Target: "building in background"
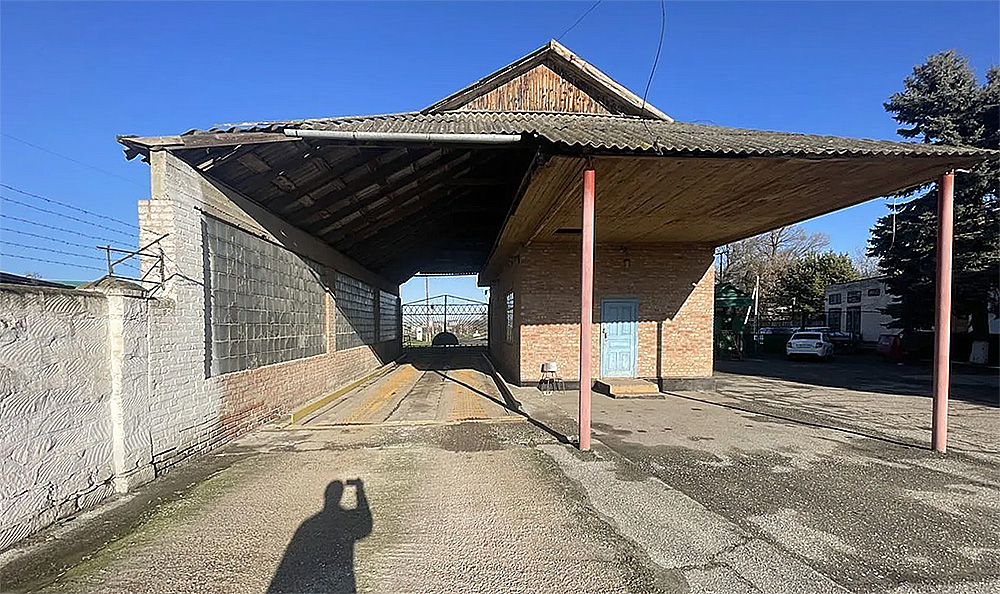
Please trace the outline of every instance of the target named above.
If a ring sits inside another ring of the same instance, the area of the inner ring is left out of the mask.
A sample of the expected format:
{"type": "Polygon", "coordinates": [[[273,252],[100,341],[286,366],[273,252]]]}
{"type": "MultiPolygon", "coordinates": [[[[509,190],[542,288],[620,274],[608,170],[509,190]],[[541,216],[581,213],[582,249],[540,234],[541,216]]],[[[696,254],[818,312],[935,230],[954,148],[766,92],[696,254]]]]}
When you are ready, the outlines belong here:
{"type": "Polygon", "coordinates": [[[825,310],[827,325],[831,330],[851,333],[858,336],[863,342],[876,342],[880,335],[888,333],[896,334],[898,330],[886,328],[893,318],[885,313],[886,307],[896,298],[887,291],[884,277],[873,277],[848,282],[828,285],[825,292],[825,310]]]}

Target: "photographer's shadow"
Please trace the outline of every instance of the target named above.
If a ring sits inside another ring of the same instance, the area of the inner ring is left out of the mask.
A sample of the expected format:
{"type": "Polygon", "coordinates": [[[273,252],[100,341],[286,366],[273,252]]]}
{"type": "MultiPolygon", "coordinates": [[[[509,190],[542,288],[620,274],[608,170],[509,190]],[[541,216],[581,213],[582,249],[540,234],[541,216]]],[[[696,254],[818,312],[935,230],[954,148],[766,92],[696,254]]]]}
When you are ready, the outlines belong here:
{"type": "Polygon", "coordinates": [[[354,548],[355,542],[369,535],[372,529],[372,518],[362,480],[347,480],[348,485],[356,485],[357,505],[355,509],[345,509],[340,504],[346,484],[339,480],[331,482],[326,488],[324,509],[304,521],[296,531],[272,580],[267,592],[273,594],[351,593],[356,592],[354,564],[354,548]]]}

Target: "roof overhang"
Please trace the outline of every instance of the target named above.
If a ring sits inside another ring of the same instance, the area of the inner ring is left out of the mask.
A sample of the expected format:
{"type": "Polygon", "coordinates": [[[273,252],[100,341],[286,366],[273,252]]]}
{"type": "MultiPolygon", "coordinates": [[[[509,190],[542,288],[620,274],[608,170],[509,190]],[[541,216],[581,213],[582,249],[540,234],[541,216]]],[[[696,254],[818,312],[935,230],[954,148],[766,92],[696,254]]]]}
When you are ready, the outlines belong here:
{"type": "Polygon", "coordinates": [[[521,250],[534,243],[579,243],[582,218],[582,172],[589,164],[596,170],[595,239],[601,244],[698,244],[716,246],[821,215],[931,181],[945,171],[975,163],[975,158],[948,156],[901,156],[799,157],[777,156],[758,157],[584,156],[556,155],[535,167],[525,189],[503,229],[479,281],[488,285],[521,250]]]}
{"type": "Polygon", "coordinates": [[[947,169],[963,168],[999,153],[987,150],[746,130],[590,114],[494,113],[450,112],[266,123],[176,136],[119,138],[130,157],[160,150],[170,151],[210,178],[234,190],[387,279],[401,283],[415,273],[481,273],[480,282],[488,283],[519,250],[531,243],[576,241],[571,230],[580,226],[581,173],[588,158],[597,170],[597,240],[603,243],[695,243],[717,245],[816,216],[929,181],[947,169]],[[337,134],[288,134],[294,130],[332,131],[337,134]],[[504,142],[472,142],[494,134],[504,142]]]}

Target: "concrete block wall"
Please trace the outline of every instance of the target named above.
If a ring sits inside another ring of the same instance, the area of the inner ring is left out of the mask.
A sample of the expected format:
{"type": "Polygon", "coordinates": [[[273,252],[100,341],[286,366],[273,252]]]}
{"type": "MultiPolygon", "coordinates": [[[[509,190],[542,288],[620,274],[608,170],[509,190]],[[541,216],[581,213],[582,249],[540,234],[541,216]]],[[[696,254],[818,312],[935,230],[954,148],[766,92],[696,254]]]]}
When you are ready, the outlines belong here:
{"type": "Polygon", "coordinates": [[[398,357],[402,346],[399,339],[337,351],[336,346],[335,302],[332,292],[333,270],[348,275],[396,295],[399,289],[308,235],[277,218],[239,194],[217,184],[169,152],[153,152],[150,157],[152,198],[139,206],[144,243],[164,233],[171,234],[163,242],[166,281],[150,317],[149,377],[152,410],[156,417],[151,424],[153,462],[159,472],[191,454],[213,448],[276,416],[333,390],[398,357]],[[206,271],[202,221],[206,214],[306,257],[325,281],[326,352],[315,356],[219,375],[212,374],[207,363],[206,271]]]}
{"type": "MultiPolygon", "coordinates": [[[[619,245],[598,244],[595,253],[592,367],[596,378],[600,376],[600,332],[601,300],[605,298],[634,298],[639,301],[637,376],[650,379],[710,378],[712,374],[713,307],[714,285],[713,248],[707,245],[649,244],[619,245]]],[[[564,380],[578,381],[580,248],[576,243],[535,243],[523,250],[509,271],[502,273],[501,278],[517,278],[518,298],[516,322],[518,337],[516,381],[527,385],[538,381],[542,362],[556,361],[564,380]]],[[[501,357],[510,358],[510,353],[500,352],[501,357]]]]}
{"type": "Polygon", "coordinates": [[[0,549],[40,528],[112,494],[113,463],[108,346],[108,302],[103,294],[59,289],[0,285],[0,478],[0,549]]]}

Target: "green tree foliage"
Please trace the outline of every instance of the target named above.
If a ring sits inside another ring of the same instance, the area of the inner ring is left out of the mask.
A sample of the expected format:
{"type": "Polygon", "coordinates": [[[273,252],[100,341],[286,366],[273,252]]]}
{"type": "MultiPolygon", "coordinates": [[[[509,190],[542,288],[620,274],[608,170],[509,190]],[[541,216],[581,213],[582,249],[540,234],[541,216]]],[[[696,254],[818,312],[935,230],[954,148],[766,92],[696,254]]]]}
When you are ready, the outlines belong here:
{"type": "MultiPolygon", "coordinates": [[[[884,107],[901,126],[898,131],[901,136],[935,144],[970,146],[995,149],[1000,148],[1000,68],[993,66],[988,70],[985,83],[981,85],[967,59],[950,50],[931,56],[905,79],[903,91],[892,95],[884,107]]],[[[902,300],[888,307],[888,312],[895,320],[892,325],[899,328],[927,328],[933,325],[937,218],[937,183],[932,183],[908,193],[902,202],[891,207],[894,213],[881,218],[873,228],[868,254],[878,259],[880,268],[888,275],[888,288],[902,300]]],[[[987,314],[996,294],[1000,277],[1000,221],[997,198],[1000,181],[1000,160],[993,159],[976,166],[971,172],[956,174],[953,312],[957,315],[971,315],[974,329],[978,334],[987,332],[987,314]]]]}
{"type": "Polygon", "coordinates": [[[805,315],[814,315],[824,311],[824,300],[825,290],[828,284],[847,282],[859,278],[850,256],[845,253],[824,252],[826,253],[812,253],[792,262],[785,271],[781,280],[778,298],[779,304],[790,309],[793,313],[805,315]]]}
{"type": "Polygon", "coordinates": [[[774,314],[781,283],[790,264],[799,259],[828,248],[829,238],[823,233],[809,233],[800,224],[775,229],[765,233],[722,246],[717,253],[716,281],[720,283],[729,283],[749,294],[753,294],[755,288],[759,286],[759,311],[765,316],[774,314]]]}

